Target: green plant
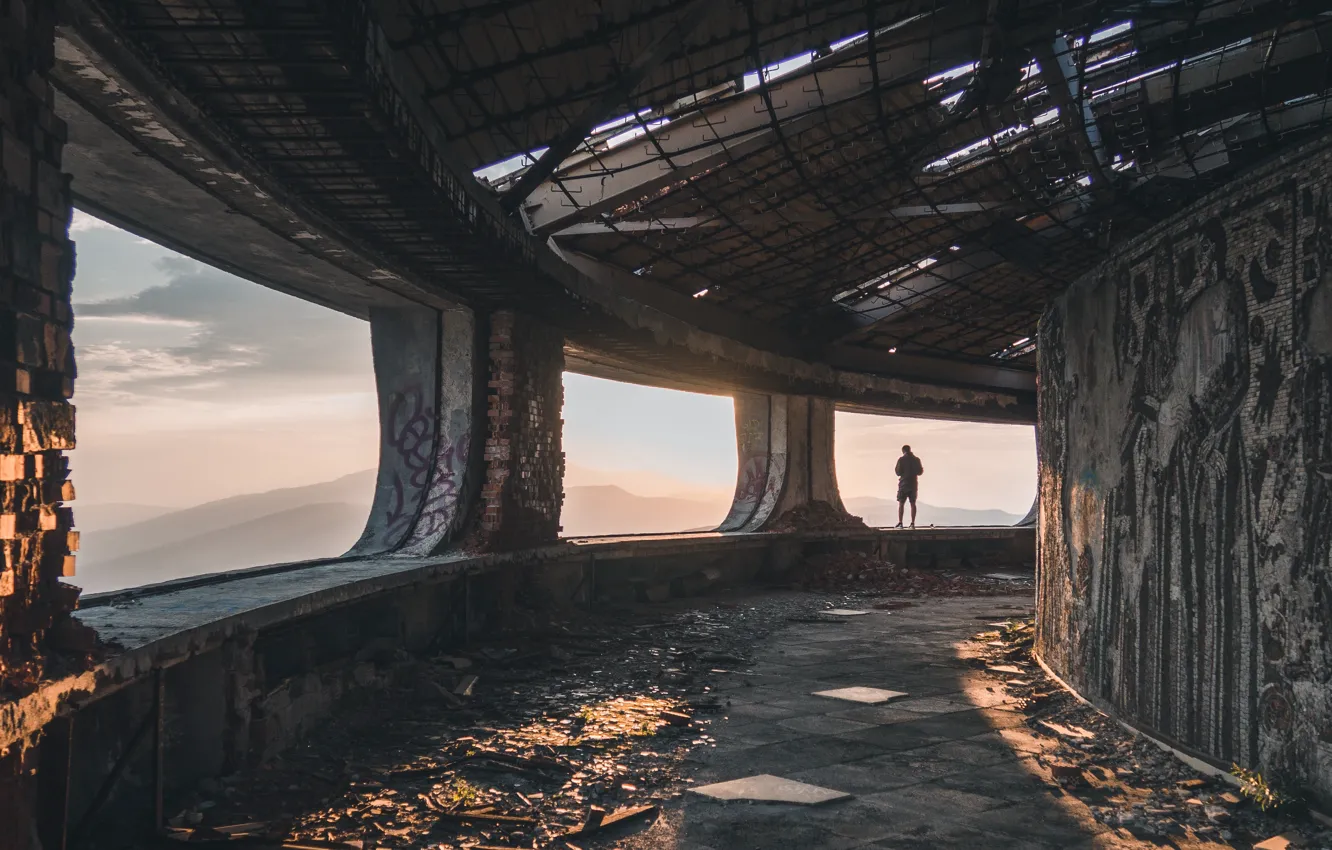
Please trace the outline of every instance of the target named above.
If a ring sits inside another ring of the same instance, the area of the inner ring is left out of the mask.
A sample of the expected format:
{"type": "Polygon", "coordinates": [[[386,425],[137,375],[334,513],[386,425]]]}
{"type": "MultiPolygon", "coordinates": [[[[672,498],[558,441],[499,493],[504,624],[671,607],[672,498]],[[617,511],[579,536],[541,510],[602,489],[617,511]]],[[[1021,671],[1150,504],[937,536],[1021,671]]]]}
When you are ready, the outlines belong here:
{"type": "Polygon", "coordinates": [[[1242,794],[1252,800],[1265,812],[1280,808],[1291,802],[1290,798],[1277,789],[1273,787],[1261,773],[1244,768],[1237,764],[1232,764],[1231,774],[1241,781],[1240,789],[1242,794]]]}
{"type": "Polygon", "coordinates": [[[446,790],[446,799],[452,807],[470,807],[475,805],[479,799],[479,790],[474,786],[465,780],[454,778],[446,790]]]}

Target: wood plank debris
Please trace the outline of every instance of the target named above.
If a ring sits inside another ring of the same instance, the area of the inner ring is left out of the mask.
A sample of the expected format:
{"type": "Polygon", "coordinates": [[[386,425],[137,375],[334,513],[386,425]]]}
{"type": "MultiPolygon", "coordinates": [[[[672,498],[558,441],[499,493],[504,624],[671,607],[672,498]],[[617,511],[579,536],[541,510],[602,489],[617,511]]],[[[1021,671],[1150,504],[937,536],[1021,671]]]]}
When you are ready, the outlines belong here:
{"type": "Polygon", "coordinates": [[[475,811],[443,812],[438,814],[438,820],[463,823],[478,822],[508,825],[534,825],[538,822],[536,817],[513,815],[501,815],[482,810],[473,810],[475,811]]]}
{"type": "Polygon", "coordinates": [[[646,805],[625,808],[609,814],[599,807],[591,807],[588,818],[583,825],[569,832],[565,833],[564,838],[590,834],[626,824],[632,821],[654,817],[659,811],[659,807],[655,805],[646,805]]]}

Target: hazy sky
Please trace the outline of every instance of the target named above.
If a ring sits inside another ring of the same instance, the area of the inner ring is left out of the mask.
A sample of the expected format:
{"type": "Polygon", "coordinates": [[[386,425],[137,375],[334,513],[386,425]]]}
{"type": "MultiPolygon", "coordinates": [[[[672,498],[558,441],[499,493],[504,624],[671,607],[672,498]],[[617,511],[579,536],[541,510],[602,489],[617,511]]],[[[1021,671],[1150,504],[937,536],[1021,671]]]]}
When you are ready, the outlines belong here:
{"type": "MultiPolygon", "coordinates": [[[[131,503],[181,507],[231,495],[325,481],[376,465],[377,427],[368,324],[242,280],[169,251],[80,213],[72,226],[79,256],[74,288],[79,448],[72,455],[72,475],[82,504],[131,503]]],[[[736,459],[730,398],[679,393],[566,374],[565,449],[572,469],[569,483],[604,483],[621,474],[660,495],[672,490],[713,490],[733,487],[736,459]]],[[[921,499],[935,504],[1026,512],[1035,490],[1033,429],[838,414],[838,473],[843,495],[893,495],[892,467],[902,442],[911,442],[926,464],[921,499]]]]}

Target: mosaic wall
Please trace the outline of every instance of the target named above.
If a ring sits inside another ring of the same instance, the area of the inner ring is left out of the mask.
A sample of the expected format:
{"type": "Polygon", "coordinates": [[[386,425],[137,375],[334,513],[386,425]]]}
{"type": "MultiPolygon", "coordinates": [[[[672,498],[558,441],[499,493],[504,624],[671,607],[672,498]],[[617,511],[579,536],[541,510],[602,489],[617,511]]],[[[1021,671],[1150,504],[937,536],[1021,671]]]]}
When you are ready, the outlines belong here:
{"type": "Polygon", "coordinates": [[[1160,736],[1226,765],[1235,760],[1328,800],[1332,794],[1332,359],[1332,145],[1325,141],[1256,172],[1122,249],[1068,291],[1043,317],[1040,335],[1040,500],[1039,651],[1049,664],[1090,699],[1160,736]]]}

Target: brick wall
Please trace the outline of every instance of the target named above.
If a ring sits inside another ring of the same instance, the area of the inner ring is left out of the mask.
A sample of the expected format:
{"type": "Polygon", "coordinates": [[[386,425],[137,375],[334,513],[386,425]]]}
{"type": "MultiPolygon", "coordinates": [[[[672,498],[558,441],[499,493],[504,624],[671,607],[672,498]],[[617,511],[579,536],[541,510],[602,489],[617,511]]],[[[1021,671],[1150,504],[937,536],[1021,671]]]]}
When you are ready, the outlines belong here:
{"type": "Polygon", "coordinates": [[[1038,648],[1045,660],[1093,701],[1175,743],[1227,765],[1232,761],[1258,768],[1278,784],[1332,803],[1332,362],[1332,143],[1325,139],[1243,178],[1122,248],[1063,295],[1041,321],[1039,358],[1040,564],[1038,591],[1038,648]]]}
{"type": "Polygon", "coordinates": [[[484,451],[486,468],[480,508],[479,534],[473,538],[476,547],[490,550],[519,548],[552,542],[558,538],[564,467],[562,444],[562,403],[563,341],[561,335],[531,319],[511,312],[499,312],[491,316],[489,340],[489,379],[487,397],[488,435],[484,451]]]}
{"type": "Polygon", "coordinates": [[[67,401],[73,392],[74,367],[70,295],[75,253],[67,235],[71,212],[69,182],[60,170],[65,127],[53,112],[53,92],[46,79],[54,60],[54,4],[33,0],[0,0],[0,554],[0,679],[13,685],[42,674],[44,641],[52,632],[68,638],[73,627],[66,614],[76,602],[77,590],[59,581],[73,573],[75,538],[70,509],[62,505],[73,497],[63,450],[74,448],[74,407],[67,401]]]}

